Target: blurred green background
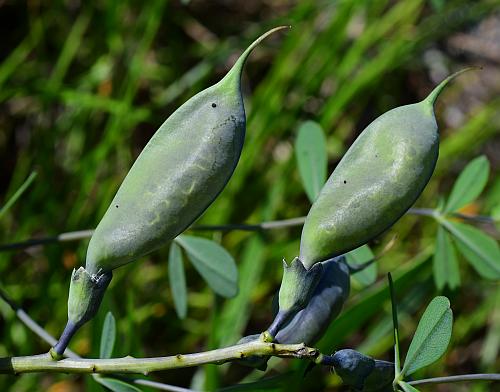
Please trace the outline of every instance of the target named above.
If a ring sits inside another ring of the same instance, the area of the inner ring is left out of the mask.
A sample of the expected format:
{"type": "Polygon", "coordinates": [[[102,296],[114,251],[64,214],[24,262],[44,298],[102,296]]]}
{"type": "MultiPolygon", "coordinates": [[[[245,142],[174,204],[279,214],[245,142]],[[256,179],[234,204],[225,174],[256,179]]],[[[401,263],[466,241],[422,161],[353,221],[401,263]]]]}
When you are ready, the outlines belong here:
{"type": "MultiPolygon", "coordinates": [[[[95,227],[136,156],[168,115],[192,95],[220,79],[249,42],[268,29],[281,24],[293,25],[289,32],[276,34],[255,50],[246,66],[244,82],[247,117],[247,136],[241,160],[228,186],[198,222],[205,224],[251,223],[306,215],[310,205],[299,177],[293,147],[299,122],[310,119],[319,122],[327,134],[330,172],[361,130],[385,110],[422,99],[436,84],[453,71],[474,64],[484,68],[459,77],[438,100],[437,115],[442,140],[437,170],[416,206],[433,208],[442,195],[447,195],[458,174],[472,158],[485,153],[492,167],[488,185],[478,202],[466,206],[466,212],[488,215],[500,201],[500,2],[495,0],[319,1],[105,1],[83,2],[76,0],[45,2],[0,1],[0,205],[4,203],[35,169],[39,175],[29,189],[0,221],[0,243],[95,227]]],[[[98,316],[75,337],[70,347],[83,356],[98,357],[101,325],[108,309],[117,319],[118,336],[114,356],[155,356],[199,351],[235,343],[243,334],[258,333],[271,322],[271,299],[280,284],[283,257],[288,261],[298,254],[300,227],[264,232],[205,233],[207,237],[220,241],[236,259],[240,274],[240,293],[229,301],[215,296],[191,265],[186,263],[189,291],[187,319],[180,321],[175,314],[167,276],[167,247],[117,271],[98,316]]],[[[405,351],[422,310],[437,293],[432,275],[432,256],[437,225],[426,217],[404,216],[394,228],[372,244],[375,253],[396,233],[397,243],[379,262],[378,280],[371,288],[354,288],[341,316],[330,328],[318,346],[326,352],[350,346],[378,358],[391,359],[392,343],[390,309],[385,272],[394,272],[400,305],[401,332],[405,351]]],[[[451,345],[445,358],[419,373],[419,377],[499,371],[500,313],[500,284],[482,279],[462,260],[460,264],[462,284],[457,290],[441,292],[450,297],[455,321],[451,345]]],[[[55,336],[60,333],[66,320],[67,289],[72,268],[83,264],[87,241],[32,247],[23,251],[0,253],[0,285],[36,320],[55,336]]],[[[212,390],[260,378],[263,374],[233,364],[151,374],[151,379],[198,390],[212,390]]],[[[99,391],[103,389],[88,376],[38,374],[0,377],[1,391],[99,391]]],[[[48,346],[24,327],[6,304],[0,301],[0,356],[46,353],[48,346]]],[[[303,362],[272,359],[268,376],[293,372],[278,382],[289,390],[343,390],[337,377],[326,369],[317,368],[302,378],[303,362]]],[[[425,391],[489,391],[492,385],[481,383],[421,388],[425,391]]],[[[498,240],[498,232],[490,225],[478,226],[498,240]]]]}

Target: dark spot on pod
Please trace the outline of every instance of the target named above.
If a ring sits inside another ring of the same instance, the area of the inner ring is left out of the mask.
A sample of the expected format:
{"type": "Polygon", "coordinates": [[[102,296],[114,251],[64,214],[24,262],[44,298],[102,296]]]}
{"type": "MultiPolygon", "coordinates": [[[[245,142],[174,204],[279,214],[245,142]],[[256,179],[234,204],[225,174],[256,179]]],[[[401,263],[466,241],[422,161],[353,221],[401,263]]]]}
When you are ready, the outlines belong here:
{"type": "Polygon", "coordinates": [[[119,205],[115,205],[116,208],[119,208],[119,205]]]}
{"type": "Polygon", "coordinates": [[[215,108],[217,106],[216,103],[212,103],[211,107],[212,105],[212,108],[215,108]]]}
{"type": "Polygon", "coordinates": [[[242,351],[240,354],[240,358],[244,358],[245,356],[245,355],[242,351]]]}
{"type": "Polygon", "coordinates": [[[177,354],[176,357],[177,360],[182,360],[182,355],[181,354],[177,354]]]}
{"type": "Polygon", "coordinates": [[[276,347],[274,343],[271,345],[272,349],[272,350],[276,350],[276,347]]]}
{"type": "Polygon", "coordinates": [[[345,179],[343,182],[345,185],[347,183],[345,179]]]}

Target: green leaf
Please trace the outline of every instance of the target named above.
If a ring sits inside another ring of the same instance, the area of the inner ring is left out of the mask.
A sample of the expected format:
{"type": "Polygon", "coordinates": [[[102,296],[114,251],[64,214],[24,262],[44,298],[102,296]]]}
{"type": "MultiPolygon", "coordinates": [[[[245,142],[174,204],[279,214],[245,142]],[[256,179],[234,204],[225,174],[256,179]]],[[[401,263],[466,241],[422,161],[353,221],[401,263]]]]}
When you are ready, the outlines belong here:
{"type": "Polygon", "coordinates": [[[439,212],[443,212],[445,208],[446,202],[445,198],[443,196],[439,196],[438,199],[438,201],[435,210],[439,212]]]}
{"type": "Polygon", "coordinates": [[[108,377],[96,376],[95,375],[94,380],[108,389],[114,392],[140,392],[142,390],[124,381],[108,377]]]}
{"type": "Polygon", "coordinates": [[[433,266],[435,283],[439,290],[442,290],[447,285],[451,290],[459,286],[460,286],[460,276],[457,258],[455,248],[448,233],[441,226],[438,228],[435,252],[433,262],[433,266]]]}
{"type": "Polygon", "coordinates": [[[291,372],[285,373],[274,376],[265,378],[261,378],[260,380],[252,382],[248,382],[229,386],[218,390],[220,392],[237,392],[246,391],[250,392],[261,391],[283,391],[283,386],[293,378],[291,372]]]}
{"type": "MultiPolygon", "coordinates": [[[[346,258],[349,265],[354,266],[358,266],[376,258],[368,245],[364,245],[346,254],[346,258]]],[[[360,271],[355,273],[352,275],[361,285],[366,286],[373,284],[376,280],[377,274],[377,264],[373,261],[369,266],[360,271]]]]}
{"type": "Polygon", "coordinates": [[[441,222],[449,232],[453,235],[459,250],[480,275],[485,278],[494,280],[500,278],[500,249],[498,244],[495,240],[474,227],[466,224],[444,220],[441,222]]]}
{"type": "Polygon", "coordinates": [[[446,1],[444,0],[431,0],[431,2],[430,2],[432,7],[435,12],[443,12],[445,8],[446,5],[446,1]]]}
{"type": "Polygon", "coordinates": [[[469,163],[460,174],[453,187],[446,207],[444,212],[451,212],[456,211],[465,205],[475,200],[482,192],[487,182],[489,174],[489,162],[485,156],[480,156],[469,163]]]}
{"type": "Polygon", "coordinates": [[[312,204],[316,200],[326,180],[327,172],[327,162],[326,141],[323,130],[319,124],[313,121],[306,121],[300,125],[295,145],[296,157],[300,175],[307,195],[312,204]]]}
{"type": "Polygon", "coordinates": [[[397,303],[393,281],[391,273],[388,273],[389,290],[391,302],[392,319],[393,323],[394,343],[394,360],[395,374],[397,375],[401,372],[400,361],[400,355],[399,332],[398,320],[397,307],[397,303]]]}
{"type": "Polygon", "coordinates": [[[176,238],[177,243],[185,250],[191,261],[196,269],[214,291],[218,294],[227,298],[234,297],[238,291],[238,271],[234,260],[227,250],[218,244],[207,239],[193,236],[181,235],[176,238]]]}
{"type": "Polygon", "coordinates": [[[428,306],[419,322],[418,326],[409,348],[402,371],[402,377],[409,375],[422,368],[429,365],[439,359],[445,352],[451,338],[453,315],[448,298],[443,296],[439,296],[434,298],[428,306]]]}
{"type": "Polygon", "coordinates": [[[10,209],[26,190],[31,184],[34,180],[36,178],[37,174],[36,172],[32,172],[24,182],[15,192],[4,205],[4,206],[0,208],[0,218],[10,209]]]}
{"type": "Polygon", "coordinates": [[[402,389],[405,392],[419,392],[419,390],[411,385],[404,381],[399,381],[398,384],[402,389]]]}
{"type": "Polygon", "coordinates": [[[184,267],[182,257],[182,253],[180,247],[174,242],[172,242],[169,252],[168,271],[169,269],[169,280],[176,312],[179,318],[184,319],[187,313],[187,291],[184,267]]]}
{"type": "Polygon", "coordinates": [[[100,347],[100,358],[105,358],[103,359],[111,358],[115,342],[116,334],[116,324],[115,319],[112,313],[108,312],[106,315],[103,325],[101,336],[100,347]]]}
{"type": "Polygon", "coordinates": [[[491,216],[494,221],[496,226],[499,231],[500,229],[500,204],[497,204],[491,211],[491,216]]]}

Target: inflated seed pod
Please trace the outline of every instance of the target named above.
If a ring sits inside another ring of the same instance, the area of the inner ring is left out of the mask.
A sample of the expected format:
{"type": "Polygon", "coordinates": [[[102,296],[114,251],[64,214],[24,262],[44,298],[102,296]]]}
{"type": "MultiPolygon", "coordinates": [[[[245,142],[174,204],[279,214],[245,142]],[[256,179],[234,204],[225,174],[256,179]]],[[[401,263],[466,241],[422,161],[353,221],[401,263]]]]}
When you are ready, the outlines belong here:
{"type": "Polygon", "coordinates": [[[241,79],[243,67],[251,51],[267,36],[286,27],[279,27],[265,33],[248,47],[221,81],[194,96],[181,106],[164,122],[145,147],[131,168],[92,237],[87,251],[86,270],[92,274],[109,271],[138,258],[164,245],[181,233],[201,215],[223,189],[231,176],[238,162],[245,137],[246,118],[241,89],[241,79]]]}
{"type": "Polygon", "coordinates": [[[214,200],[227,183],[237,165],[244,142],[246,122],[245,112],[241,90],[241,79],[243,67],[251,51],[267,36],[287,26],[282,26],[271,30],[261,36],[248,47],[221,81],[194,96],[181,106],[164,122],[145,147],[128,173],[95,231],[88,246],[85,270],[76,272],[79,278],[71,280],[71,284],[80,286],[69,290],[79,293],[80,300],[69,301],[68,324],[59,342],[52,351],[55,356],[62,354],[69,340],[79,326],[92,317],[99,305],[103,293],[101,277],[106,276],[104,280],[109,283],[112,270],[136,259],[168,243],[194,222],[214,200]],[[81,300],[82,296],[88,300],[81,300]]]}
{"type": "Polygon", "coordinates": [[[388,392],[393,391],[392,384],[394,377],[394,363],[385,361],[374,359],[359,352],[351,349],[344,349],[336,352],[330,359],[335,371],[341,378],[344,384],[349,387],[354,391],[359,392],[388,392]]]}
{"type": "Polygon", "coordinates": [[[322,189],[307,215],[302,232],[299,257],[294,259],[289,267],[285,264],[283,279],[280,289],[278,315],[265,333],[266,340],[273,340],[278,332],[309,300],[316,286],[320,272],[316,267],[323,261],[348,252],[366,243],[386,230],[409,209],[421,193],[431,177],[438,157],[439,141],[438,129],[434,113],[434,105],[437,98],[449,81],[469,68],[456,73],[443,81],[421,102],[396,108],[380,116],[365,129],[346,153],[322,189]]]}
{"type": "Polygon", "coordinates": [[[369,241],[389,228],[409,209],[419,196],[428,182],[434,170],[438,156],[439,142],[438,128],[434,112],[434,104],[441,91],[451,80],[466,69],[447,78],[434,89],[427,98],[418,103],[395,108],[385,113],[372,122],[360,135],[345,154],[321,191],[308,214],[302,232],[299,258],[307,269],[315,263],[350,251],[369,241]]]}

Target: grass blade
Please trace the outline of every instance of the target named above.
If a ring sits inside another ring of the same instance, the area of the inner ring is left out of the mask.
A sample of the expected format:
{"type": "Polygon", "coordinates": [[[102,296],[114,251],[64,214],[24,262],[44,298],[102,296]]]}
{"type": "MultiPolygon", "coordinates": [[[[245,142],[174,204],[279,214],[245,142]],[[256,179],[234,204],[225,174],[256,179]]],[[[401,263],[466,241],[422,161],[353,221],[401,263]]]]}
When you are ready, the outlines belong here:
{"type": "Polygon", "coordinates": [[[389,288],[390,292],[392,312],[393,323],[394,339],[394,348],[395,378],[399,375],[401,371],[400,360],[399,333],[397,313],[397,305],[392,276],[389,272],[388,274],[389,288]]]}
{"type": "Polygon", "coordinates": [[[36,178],[37,174],[36,172],[32,172],[24,182],[9,199],[5,204],[0,210],[0,218],[4,217],[3,216],[12,206],[21,196],[31,184],[34,180],[36,178]]]}

